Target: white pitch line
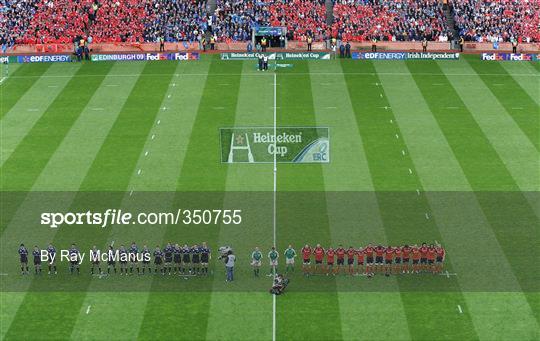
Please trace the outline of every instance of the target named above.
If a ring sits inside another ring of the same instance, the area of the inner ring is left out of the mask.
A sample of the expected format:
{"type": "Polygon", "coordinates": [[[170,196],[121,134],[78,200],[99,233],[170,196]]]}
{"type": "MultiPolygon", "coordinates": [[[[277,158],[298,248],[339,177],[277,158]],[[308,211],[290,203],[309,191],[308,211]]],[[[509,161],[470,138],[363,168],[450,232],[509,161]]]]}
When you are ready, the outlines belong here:
{"type": "Polygon", "coordinates": [[[402,155],[405,156],[405,154],[406,154],[404,150],[402,150],[402,155]]]}
{"type": "Polygon", "coordinates": [[[390,119],[390,123],[393,123],[393,119],[390,119]]]}
{"type": "Polygon", "coordinates": [[[170,93],[167,97],[167,98],[171,98],[171,94],[170,93]]]}
{"type": "Polygon", "coordinates": [[[0,79],[0,83],[1,85],[4,81],[5,79],[6,81],[7,77],[3,77],[0,79]]]}
{"type": "Polygon", "coordinates": [[[153,140],[155,139],[155,135],[154,133],[151,137],[152,141],[153,140]]]}
{"type": "Polygon", "coordinates": [[[117,87],[120,85],[116,84],[107,84],[106,87],[117,87]]]}
{"type": "Polygon", "coordinates": [[[92,305],[89,305],[86,310],[86,314],[89,314],[91,306],[92,305]]]}
{"type": "Polygon", "coordinates": [[[420,190],[418,189],[416,189],[417,195],[420,195],[420,190]]]}
{"type": "Polygon", "coordinates": [[[430,217],[429,219],[429,214],[427,213],[425,213],[426,220],[427,218],[429,221],[430,217]]]}
{"type": "Polygon", "coordinates": [[[383,94],[381,92],[380,94],[380,98],[383,98],[383,94]]]}
{"type": "Polygon", "coordinates": [[[440,83],[434,83],[431,85],[436,86],[441,86],[445,84],[440,83]]]}
{"type": "Polygon", "coordinates": [[[129,195],[132,196],[133,194],[133,190],[131,190],[129,195]]]}
{"type": "Polygon", "coordinates": [[[36,112],[40,109],[34,108],[30,108],[28,109],[27,110],[27,111],[32,112],[36,112]]]}
{"type": "Polygon", "coordinates": [[[337,107],[333,106],[329,106],[325,107],[325,109],[337,109],[337,107]]]}
{"type": "Polygon", "coordinates": [[[113,240],[110,245],[110,246],[114,246],[115,241],[113,240]]]}
{"type": "Polygon", "coordinates": [[[0,273],[0,276],[8,276],[8,273],[0,273]]]}
{"type": "Polygon", "coordinates": [[[397,134],[395,134],[396,139],[399,139],[399,135],[397,134]]]}
{"type": "Polygon", "coordinates": [[[464,313],[463,312],[461,306],[458,304],[457,306],[460,314],[464,313]]]}
{"type": "Polygon", "coordinates": [[[140,168],[137,173],[139,175],[140,175],[142,171],[140,168]]]}
{"type": "Polygon", "coordinates": [[[173,83],[172,86],[175,87],[176,87],[176,83],[173,83]]]}
{"type": "Polygon", "coordinates": [[[522,107],[514,107],[510,109],[517,110],[521,110],[524,108],[522,107]]]}
{"type": "Polygon", "coordinates": [[[459,107],[451,106],[449,106],[445,108],[449,109],[459,109],[459,107]]]}
{"type": "Polygon", "coordinates": [[[412,175],[412,170],[410,167],[408,170],[410,175],[411,173],[412,175]]]}
{"type": "Polygon", "coordinates": [[[92,108],[93,111],[104,111],[104,108],[92,108]]]}
{"type": "Polygon", "coordinates": [[[213,109],[217,110],[221,110],[225,109],[225,107],[217,106],[218,107],[213,107],[213,109]]]}
{"type": "Polygon", "coordinates": [[[157,122],[158,126],[160,124],[160,120],[158,120],[157,122]]]}
{"type": "Polygon", "coordinates": [[[149,152],[147,150],[144,155],[147,156],[149,152]]]}
{"type": "Polygon", "coordinates": [[[48,85],[48,88],[56,88],[59,86],[57,85],[48,85]]]}

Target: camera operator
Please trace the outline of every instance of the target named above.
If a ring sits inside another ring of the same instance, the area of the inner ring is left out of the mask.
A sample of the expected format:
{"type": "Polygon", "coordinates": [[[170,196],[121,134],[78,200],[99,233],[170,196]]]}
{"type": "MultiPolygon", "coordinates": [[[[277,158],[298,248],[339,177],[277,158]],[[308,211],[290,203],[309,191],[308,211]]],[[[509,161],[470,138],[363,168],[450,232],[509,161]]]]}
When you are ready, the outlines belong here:
{"type": "Polygon", "coordinates": [[[234,269],[236,258],[231,248],[226,248],[228,249],[223,250],[221,258],[224,262],[225,264],[227,279],[225,280],[228,282],[232,282],[234,278],[234,269]]]}

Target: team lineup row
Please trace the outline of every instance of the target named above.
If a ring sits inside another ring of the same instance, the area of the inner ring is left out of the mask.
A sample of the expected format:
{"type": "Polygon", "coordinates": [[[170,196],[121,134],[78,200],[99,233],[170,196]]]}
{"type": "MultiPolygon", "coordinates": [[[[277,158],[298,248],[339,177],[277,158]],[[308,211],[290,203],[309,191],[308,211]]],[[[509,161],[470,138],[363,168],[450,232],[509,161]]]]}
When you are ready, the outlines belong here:
{"type": "MultiPolygon", "coordinates": [[[[375,246],[371,244],[357,249],[351,246],[345,249],[341,244],[336,248],[330,247],[326,249],[319,244],[313,247],[306,244],[301,250],[303,275],[308,276],[314,274],[336,275],[343,272],[352,275],[361,275],[372,276],[376,273],[384,273],[387,277],[391,274],[398,274],[428,272],[435,274],[442,272],[446,251],[441,245],[428,245],[422,242],[421,246],[416,245],[390,246],[385,247],[381,245],[375,246]],[[314,267],[311,263],[313,257],[315,261],[314,267]]],[[[295,259],[298,255],[290,244],[284,252],[287,273],[294,271],[295,259]]],[[[277,271],[279,254],[273,246],[268,255],[270,266],[269,276],[273,276],[277,271]]],[[[255,276],[259,276],[262,257],[261,251],[257,247],[253,252],[251,258],[255,276]]]]}
{"type": "MultiPolygon", "coordinates": [[[[208,275],[208,264],[211,258],[211,252],[205,241],[200,245],[196,244],[192,246],[168,243],[163,249],[158,245],[152,251],[144,244],[141,250],[134,241],[128,249],[122,244],[117,250],[111,244],[106,252],[102,252],[94,245],[89,252],[88,258],[91,264],[91,274],[103,274],[101,264],[105,262],[108,274],[118,273],[117,264],[121,275],[133,274],[134,270],[139,274],[152,273],[151,261],[154,265],[154,273],[168,274],[175,273],[186,275],[208,275]]],[[[57,274],[57,261],[68,261],[70,273],[80,274],[80,266],[86,257],[86,253],[81,253],[75,243],[68,249],[58,250],[50,243],[46,249],[41,249],[36,245],[32,251],[35,274],[41,274],[42,268],[42,263],[47,263],[48,269],[48,274],[57,274]]],[[[21,265],[21,271],[23,275],[29,273],[28,258],[29,252],[25,245],[21,244],[18,251],[21,265]]]]}

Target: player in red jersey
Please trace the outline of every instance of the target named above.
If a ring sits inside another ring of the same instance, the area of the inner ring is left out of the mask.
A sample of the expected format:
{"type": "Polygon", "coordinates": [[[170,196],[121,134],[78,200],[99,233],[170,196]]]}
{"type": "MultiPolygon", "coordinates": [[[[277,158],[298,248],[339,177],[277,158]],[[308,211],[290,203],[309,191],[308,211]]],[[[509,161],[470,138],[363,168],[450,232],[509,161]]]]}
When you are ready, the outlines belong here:
{"type": "Polygon", "coordinates": [[[354,274],[354,263],[356,252],[352,246],[350,246],[347,251],[346,253],[347,255],[347,259],[348,271],[351,276],[355,275],[354,274]]]}
{"type": "Polygon", "coordinates": [[[435,249],[436,255],[436,264],[435,269],[436,273],[441,273],[443,268],[443,263],[445,259],[445,249],[439,244],[438,244],[435,249]]]}
{"type": "Polygon", "coordinates": [[[435,274],[435,260],[436,252],[435,248],[433,244],[431,244],[428,248],[427,254],[428,270],[434,274],[435,274]]]}
{"type": "Polygon", "coordinates": [[[368,246],[363,249],[364,254],[366,258],[366,265],[365,274],[368,275],[372,275],[373,273],[374,253],[374,249],[371,243],[368,246]]]}
{"type": "Polygon", "coordinates": [[[402,248],[398,246],[394,248],[394,266],[393,273],[398,274],[402,273],[401,272],[402,260],[402,248]]]}
{"type": "Polygon", "coordinates": [[[303,255],[303,260],[302,269],[305,276],[309,275],[311,270],[310,267],[310,260],[312,252],[312,251],[311,247],[307,244],[301,249],[302,257],[303,255]]]}
{"type": "Polygon", "coordinates": [[[402,273],[409,273],[409,265],[410,259],[411,249],[407,243],[406,245],[402,247],[402,273]]]}
{"type": "Polygon", "coordinates": [[[340,244],[338,248],[336,249],[337,261],[337,266],[336,273],[339,274],[340,274],[344,266],[344,261],[346,252],[342,245],[340,244]]]}
{"type": "Polygon", "coordinates": [[[388,275],[392,274],[392,270],[394,254],[394,250],[393,250],[392,246],[389,245],[389,246],[385,248],[384,252],[385,264],[384,269],[385,267],[385,276],[390,276],[388,275]]]}
{"type": "Polygon", "coordinates": [[[384,267],[384,259],[383,261],[385,249],[383,246],[380,245],[375,248],[375,256],[376,254],[375,261],[375,271],[381,273],[383,273],[384,267]]]}
{"type": "Polygon", "coordinates": [[[426,243],[422,243],[422,245],[420,248],[420,270],[422,271],[426,271],[428,267],[427,260],[427,256],[428,248],[426,243]]]}
{"type": "Polygon", "coordinates": [[[418,273],[419,273],[420,268],[420,264],[419,264],[421,256],[420,250],[419,249],[416,244],[411,248],[412,258],[412,264],[413,272],[418,273]]]}
{"type": "Polygon", "coordinates": [[[364,264],[365,256],[364,251],[362,247],[361,247],[356,251],[357,257],[358,270],[357,274],[360,275],[363,273],[364,273],[364,264]]]}
{"type": "Polygon", "coordinates": [[[315,256],[315,268],[314,273],[317,273],[322,274],[323,272],[323,268],[322,264],[325,253],[324,247],[323,249],[320,244],[316,244],[318,245],[314,248],[313,253],[315,256]]]}
{"type": "Polygon", "coordinates": [[[334,271],[335,253],[334,249],[331,247],[326,251],[327,261],[327,275],[331,274],[334,275],[335,275],[334,271]]]}

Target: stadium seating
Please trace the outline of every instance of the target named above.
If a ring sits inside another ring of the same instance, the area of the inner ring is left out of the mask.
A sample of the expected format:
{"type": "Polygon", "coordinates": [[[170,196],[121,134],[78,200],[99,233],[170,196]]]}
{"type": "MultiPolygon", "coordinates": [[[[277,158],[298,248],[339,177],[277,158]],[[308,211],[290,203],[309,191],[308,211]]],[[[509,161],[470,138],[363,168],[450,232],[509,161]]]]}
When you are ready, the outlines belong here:
{"type": "Polygon", "coordinates": [[[540,1],[536,0],[487,0],[483,1],[469,0],[454,0],[451,4],[452,11],[456,25],[456,28],[466,41],[472,41],[483,42],[496,40],[508,41],[512,38],[520,39],[524,42],[540,42],[540,37],[539,28],[540,22],[540,1]]]}
{"type": "Polygon", "coordinates": [[[287,26],[291,38],[295,40],[303,40],[309,35],[313,36],[315,40],[322,40],[327,30],[325,0],[283,0],[267,1],[243,0],[218,0],[217,20],[215,30],[219,40],[231,39],[239,41],[250,39],[252,28],[258,26],[287,26]]]}
{"type": "Polygon", "coordinates": [[[196,41],[199,35],[207,29],[208,21],[208,15],[205,1],[189,0],[154,0],[146,4],[146,11],[144,37],[144,41],[156,41],[162,33],[166,42],[170,42],[177,41],[196,41]]]}
{"type": "Polygon", "coordinates": [[[4,37],[10,46],[12,45],[17,41],[24,36],[26,31],[30,24],[31,20],[35,13],[38,7],[38,3],[41,0],[25,0],[21,1],[15,0],[0,0],[0,37],[4,37]]]}
{"type": "Polygon", "coordinates": [[[374,38],[385,41],[416,41],[421,40],[425,37],[429,40],[439,40],[439,36],[448,33],[448,28],[446,18],[444,14],[442,2],[437,0],[404,0],[400,1],[392,0],[335,0],[333,11],[334,19],[332,27],[332,35],[350,41],[365,41],[374,38]]]}

